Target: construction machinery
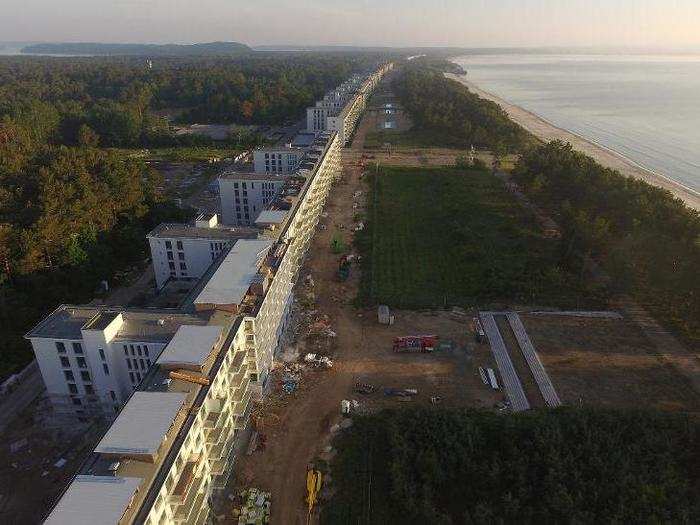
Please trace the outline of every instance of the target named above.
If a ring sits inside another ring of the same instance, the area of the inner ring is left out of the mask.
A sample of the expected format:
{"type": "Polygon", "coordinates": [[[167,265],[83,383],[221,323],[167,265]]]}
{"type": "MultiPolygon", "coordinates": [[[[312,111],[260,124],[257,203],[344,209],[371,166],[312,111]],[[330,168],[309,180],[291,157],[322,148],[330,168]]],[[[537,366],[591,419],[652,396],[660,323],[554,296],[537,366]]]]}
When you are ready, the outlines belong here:
{"type": "Polygon", "coordinates": [[[346,281],[349,277],[350,273],[351,262],[346,254],[345,256],[341,257],[339,261],[338,271],[337,272],[338,280],[342,282],[346,281]]]}
{"type": "Polygon", "coordinates": [[[437,335],[417,335],[413,336],[404,336],[394,338],[393,347],[394,352],[408,352],[413,351],[428,352],[432,352],[435,348],[438,342],[439,338],[437,335]]]}
{"type": "Polygon", "coordinates": [[[318,470],[310,466],[307,471],[306,481],[307,493],[306,501],[308,505],[307,523],[309,523],[312,512],[314,507],[317,502],[322,483],[322,473],[318,470]]]}

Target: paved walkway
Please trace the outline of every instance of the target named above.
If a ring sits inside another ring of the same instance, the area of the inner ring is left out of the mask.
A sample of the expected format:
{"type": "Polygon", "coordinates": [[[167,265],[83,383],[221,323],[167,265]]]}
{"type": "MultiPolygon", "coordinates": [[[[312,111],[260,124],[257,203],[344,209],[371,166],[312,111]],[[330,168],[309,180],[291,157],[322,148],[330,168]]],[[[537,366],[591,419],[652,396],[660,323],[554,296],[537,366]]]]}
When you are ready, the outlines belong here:
{"type": "Polygon", "coordinates": [[[550,379],[534,347],[518,314],[514,312],[508,312],[506,316],[517,340],[521,350],[530,369],[541,393],[546,403],[550,407],[556,407],[562,404],[550,379]]]}
{"type": "Polygon", "coordinates": [[[528,410],[530,406],[523,389],[522,385],[516,372],[494,318],[492,314],[486,313],[481,313],[481,320],[501,375],[503,384],[507,395],[510,401],[512,410],[516,412],[528,410]]]}

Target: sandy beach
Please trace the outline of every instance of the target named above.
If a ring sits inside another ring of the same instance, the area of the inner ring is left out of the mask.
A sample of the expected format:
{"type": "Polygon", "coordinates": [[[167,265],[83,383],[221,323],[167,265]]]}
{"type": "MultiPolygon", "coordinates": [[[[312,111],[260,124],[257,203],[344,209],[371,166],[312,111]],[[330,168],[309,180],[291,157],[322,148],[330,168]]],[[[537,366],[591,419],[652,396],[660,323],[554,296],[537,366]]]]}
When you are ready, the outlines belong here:
{"type": "Polygon", "coordinates": [[[616,170],[626,176],[638,178],[651,184],[668,190],[694,210],[700,210],[700,194],[672,180],[638,166],[632,161],[617,153],[549,123],[538,116],[518,106],[509,103],[485,91],[464,77],[447,73],[446,76],[465,85],[473,92],[486,99],[496,102],[505,110],[509,117],[535,136],[544,141],[560,140],[571,143],[574,148],[590,156],[602,165],[616,170]]]}

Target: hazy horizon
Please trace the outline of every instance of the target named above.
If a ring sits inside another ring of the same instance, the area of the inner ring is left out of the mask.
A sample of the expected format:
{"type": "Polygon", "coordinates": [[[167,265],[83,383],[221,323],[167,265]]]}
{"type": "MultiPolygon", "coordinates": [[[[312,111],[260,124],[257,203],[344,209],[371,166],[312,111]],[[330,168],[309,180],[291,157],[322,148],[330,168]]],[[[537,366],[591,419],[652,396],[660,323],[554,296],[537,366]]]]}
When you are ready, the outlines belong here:
{"type": "Polygon", "coordinates": [[[3,42],[189,43],[193,42],[234,41],[254,46],[321,46],[325,45],[411,47],[594,47],[668,49],[700,49],[700,3],[693,0],[570,0],[564,5],[556,0],[502,0],[497,4],[483,0],[374,0],[361,0],[348,5],[337,0],[300,0],[291,6],[279,0],[259,0],[252,5],[237,5],[225,0],[203,0],[196,2],[181,0],[67,0],[56,2],[47,0],[5,0],[0,26],[3,42]]]}

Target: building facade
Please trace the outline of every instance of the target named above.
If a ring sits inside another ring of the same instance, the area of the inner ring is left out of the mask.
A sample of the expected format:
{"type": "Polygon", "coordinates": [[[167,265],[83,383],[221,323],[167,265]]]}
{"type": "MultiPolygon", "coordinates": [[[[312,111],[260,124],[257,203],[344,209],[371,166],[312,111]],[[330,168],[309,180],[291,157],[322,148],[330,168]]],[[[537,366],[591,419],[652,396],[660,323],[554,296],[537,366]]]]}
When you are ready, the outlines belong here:
{"type": "Polygon", "coordinates": [[[219,225],[217,214],[199,215],[193,224],[161,224],[147,234],[157,288],[161,289],[170,281],[198,281],[218,257],[239,238],[256,238],[257,231],[247,228],[232,228],[219,225]]]}
{"type": "Polygon", "coordinates": [[[218,180],[221,203],[222,221],[225,225],[234,226],[249,226],[253,225],[257,217],[279,194],[286,181],[286,176],[261,173],[244,173],[228,172],[221,175],[218,180]]]}
{"type": "Polygon", "coordinates": [[[299,148],[295,148],[290,145],[280,148],[259,148],[254,150],[253,155],[254,169],[256,173],[279,174],[288,174],[294,172],[302,161],[305,152],[299,148]]]}
{"type": "MultiPolygon", "coordinates": [[[[47,523],[144,523],[148,525],[210,523],[213,518],[212,506],[233,472],[235,459],[244,443],[253,398],[264,394],[272,364],[289,317],[293,298],[292,290],[333,183],[340,175],[340,151],[343,144],[335,131],[316,138],[304,167],[295,173],[295,184],[285,186],[289,208],[278,228],[256,240],[241,239],[220,258],[192,292],[191,298],[184,307],[190,317],[215,330],[190,329],[187,322],[172,334],[136,390],[130,397],[109,429],[48,517],[47,523]]],[[[112,326],[106,322],[98,322],[99,326],[112,326]]]]}

